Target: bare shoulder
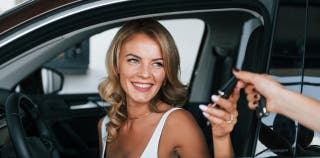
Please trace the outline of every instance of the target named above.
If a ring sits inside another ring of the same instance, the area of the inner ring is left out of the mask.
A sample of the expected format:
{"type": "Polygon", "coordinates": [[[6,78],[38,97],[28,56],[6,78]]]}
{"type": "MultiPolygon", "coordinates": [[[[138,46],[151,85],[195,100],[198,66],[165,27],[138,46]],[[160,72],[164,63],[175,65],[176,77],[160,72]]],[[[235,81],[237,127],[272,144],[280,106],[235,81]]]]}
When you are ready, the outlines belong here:
{"type": "MultiPolygon", "coordinates": [[[[181,108],[182,109],[178,109],[172,112],[171,112],[166,121],[166,122],[173,123],[183,121],[193,120],[193,116],[187,111],[181,108]]],[[[173,107],[169,105],[164,103],[165,104],[162,104],[158,107],[160,111],[166,112],[167,111],[173,108],[173,107]]]]}
{"type": "MultiPolygon", "coordinates": [[[[168,117],[165,124],[165,129],[170,131],[171,132],[179,132],[186,129],[191,128],[195,129],[199,128],[197,123],[191,113],[181,108],[182,109],[178,109],[171,112],[168,117]],[[177,128],[178,127],[180,128],[177,128]]],[[[164,111],[164,112],[169,110],[173,107],[167,104],[163,104],[158,108],[162,111],[164,111]]]]}
{"type": "Polygon", "coordinates": [[[172,112],[168,117],[166,121],[164,129],[162,135],[166,144],[171,144],[177,153],[182,157],[209,157],[209,151],[203,134],[199,126],[195,120],[191,113],[183,109],[179,109],[172,112]]]}
{"type": "Polygon", "coordinates": [[[172,120],[171,119],[173,120],[171,121],[174,121],[178,119],[181,120],[179,119],[186,120],[184,119],[190,120],[188,119],[194,120],[193,117],[190,112],[184,109],[178,109],[174,111],[169,115],[168,119],[172,120]]]}
{"type": "Polygon", "coordinates": [[[168,123],[173,124],[179,123],[177,124],[186,123],[195,123],[195,121],[193,117],[190,112],[187,111],[183,109],[179,109],[174,111],[168,116],[167,122],[168,120],[168,123]]]}

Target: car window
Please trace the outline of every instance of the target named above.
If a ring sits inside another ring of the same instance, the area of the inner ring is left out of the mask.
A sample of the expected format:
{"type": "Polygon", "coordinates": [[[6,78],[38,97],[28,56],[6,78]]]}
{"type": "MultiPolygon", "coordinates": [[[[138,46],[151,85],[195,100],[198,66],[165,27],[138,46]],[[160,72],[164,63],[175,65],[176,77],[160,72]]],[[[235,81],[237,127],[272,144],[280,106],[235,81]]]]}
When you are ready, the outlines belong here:
{"type": "MultiPolygon", "coordinates": [[[[319,20],[320,16],[320,7],[318,1],[312,0],[311,0],[309,4],[308,11],[307,31],[306,38],[306,45],[304,62],[304,66],[303,85],[302,94],[313,98],[319,101],[320,101],[320,61],[320,48],[318,43],[320,42],[320,30],[319,32],[320,22],[319,20]]],[[[318,131],[314,131],[314,135],[307,147],[311,150],[312,148],[316,148],[320,146],[320,132],[318,131]]],[[[298,142],[298,144],[301,143],[302,142],[298,142]]],[[[318,156],[320,155],[318,152],[318,156]]]]}
{"type": "MultiPolygon", "coordinates": [[[[63,94],[96,93],[98,92],[97,88],[99,83],[106,77],[105,59],[106,53],[112,39],[118,30],[120,28],[113,28],[90,37],[90,39],[77,44],[73,47],[60,54],[46,65],[57,69],[63,73],[64,81],[63,89],[58,93],[63,94]],[[78,86],[83,85],[85,86],[78,86]]],[[[204,30],[204,21],[197,19],[176,19],[174,20],[164,20],[160,21],[169,31],[172,35],[176,43],[180,55],[181,67],[181,72],[180,79],[185,84],[189,84],[191,76],[196,60],[204,30]]]]}
{"type": "MultiPolygon", "coordinates": [[[[318,58],[320,50],[316,43],[320,42],[319,32],[315,29],[319,24],[318,19],[320,18],[319,7],[313,6],[311,2],[308,8],[306,2],[298,4],[282,2],[280,1],[279,13],[277,19],[275,34],[275,39],[273,43],[269,73],[273,78],[287,88],[294,91],[311,97],[320,100],[320,67],[318,58]],[[291,12],[295,12],[295,16],[288,16],[291,12]]],[[[272,113],[267,117],[262,119],[262,126],[260,129],[260,137],[257,145],[256,156],[260,157],[275,156],[311,156],[316,153],[319,157],[319,153],[313,149],[319,147],[320,143],[319,132],[308,129],[297,122],[281,115],[272,113]]]]}
{"type": "MultiPolygon", "coordinates": [[[[303,4],[299,7],[295,7],[285,3],[280,3],[278,15],[276,20],[275,37],[273,42],[269,72],[269,73],[274,79],[282,84],[287,88],[300,93],[301,89],[302,72],[303,64],[303,57],[304,37],[305,31],[304,27],[306,7],[303,4]],[[298,15],[294,17],[286,15],[294,10],[298,15]]],[[[256,152],[255,156],[259,157],[276,156],[283,156],[292,155],[295,139],[296,138],[295,133],[297,123],[281,115],[273,113],[270,113],[269,117],[262,118],[262,121],[259,133],[259,140],[257,144],[256,152]]]]}

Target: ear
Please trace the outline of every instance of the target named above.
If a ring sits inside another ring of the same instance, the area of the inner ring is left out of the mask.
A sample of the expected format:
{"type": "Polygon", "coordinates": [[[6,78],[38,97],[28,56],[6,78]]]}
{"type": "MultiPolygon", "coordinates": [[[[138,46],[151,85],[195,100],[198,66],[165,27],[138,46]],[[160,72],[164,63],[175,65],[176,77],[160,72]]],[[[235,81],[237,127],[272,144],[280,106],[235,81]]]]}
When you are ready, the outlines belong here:
{"type": "Polygon", "coordinates": [[[119,65],[116,65],[116,73],[119,74],[119,65]]]}
{"type": "Polygon", "coordinates": [[[119,71],[119,67],[120,66],[116,65],[115,70],[116,74],[119,74],[120,70],[119,71]]]}

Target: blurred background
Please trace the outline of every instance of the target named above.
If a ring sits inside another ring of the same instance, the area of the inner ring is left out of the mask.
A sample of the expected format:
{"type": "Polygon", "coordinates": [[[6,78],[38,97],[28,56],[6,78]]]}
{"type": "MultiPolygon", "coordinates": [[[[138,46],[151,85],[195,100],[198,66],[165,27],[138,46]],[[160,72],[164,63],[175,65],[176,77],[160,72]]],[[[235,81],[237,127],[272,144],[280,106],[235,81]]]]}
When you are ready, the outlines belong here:
{"type": "Polygon", "coordinates": [[[28,0],[0,0],[0,14],[11,8],[24,2],[28,0]]]}

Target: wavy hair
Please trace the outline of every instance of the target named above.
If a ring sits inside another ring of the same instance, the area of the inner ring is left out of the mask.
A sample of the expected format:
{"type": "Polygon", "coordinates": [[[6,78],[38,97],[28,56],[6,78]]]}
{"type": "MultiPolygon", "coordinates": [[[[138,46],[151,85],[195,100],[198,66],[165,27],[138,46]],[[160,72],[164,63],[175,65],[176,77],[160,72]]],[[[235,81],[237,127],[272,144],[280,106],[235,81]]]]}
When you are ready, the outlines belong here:
{"type": "Polygon", "coordinates": [[[150,110],[154,112],[160,112],[155,104],[159,102],[159,100],[172,106],[179,106],[185,101],[187,94],[187,87],[181,83],[178,77],[180,73],[180,62],[178,50],[172,37],[168,30],[157,21],[153,19],[147,19],[141,19],[129,21],[122,26],[115,36],[108,50],[106,58],[106,67],[108,74],[107,78],[99,84],[99,93],[102,98],[112,105],[112,106],[108,113],[110,120],[106,127],[108,132],[107,142],[112,142],[116,137],[121,126],[127,120],[127,113],[125,105],[125,99],[126,95],[120,84],[119,74],[117,72],[119,55],[121,46],[125,43],[128,38],[135,34],[144,34],[157,41],[161,49],[165,74],[165,79],[163,84],[159,91],[151,101],[149,105],[150,110]]]}

